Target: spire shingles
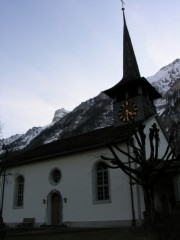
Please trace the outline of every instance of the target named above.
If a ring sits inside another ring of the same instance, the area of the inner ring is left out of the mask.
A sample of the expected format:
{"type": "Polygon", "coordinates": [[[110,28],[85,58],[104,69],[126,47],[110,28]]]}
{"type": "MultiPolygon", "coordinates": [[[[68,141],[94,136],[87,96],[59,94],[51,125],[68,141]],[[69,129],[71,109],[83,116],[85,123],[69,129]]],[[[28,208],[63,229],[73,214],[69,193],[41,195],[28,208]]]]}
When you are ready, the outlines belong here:
{"type": "Polygon", "coordinates": [[[123,80],[127,79],[128,80],[133,79],[140,78],[140,74],[136,59],[134,51],[131,40],[128,29],[126,23],[125,15],[124,13],[124,9],[122,9],[123,11],[124,28],[123,39],[123,80]]]}

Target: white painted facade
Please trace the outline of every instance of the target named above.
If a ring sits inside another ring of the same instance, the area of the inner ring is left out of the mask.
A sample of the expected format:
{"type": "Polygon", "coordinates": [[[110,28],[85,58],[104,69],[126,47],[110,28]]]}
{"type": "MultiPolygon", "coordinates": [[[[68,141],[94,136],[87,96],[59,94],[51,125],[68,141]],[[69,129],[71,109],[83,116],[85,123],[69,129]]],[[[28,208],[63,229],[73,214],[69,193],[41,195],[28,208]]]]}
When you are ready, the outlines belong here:
{"type": "MultiPolygon", "coordinates": [[[[78,152],[73,154],[66,155],[17,166],[8,169],[6,173],[5,189],[4,193],[3,216],[4,222],[11,226],[15,226],[23,221],[24,218],[35,218],[35,225],[52,225],[52,208],[51,197],[53,193],[59,194],[61,200],[60,205],[61,223],[70,226],[108,226],[131,225],[133,217],[132,210],[132,202],[133,204],[135,221],[141,221],[143,217],[144,205],[142,190],[136,185],[132,186],[132,196],[131,198],[130,180],[128,176],[119,169],[108,169],[109,175],[109,185],[110,199],[107,201],[95,201],[95,184],[94,174],[95,164],[100,160],[100,155],[111,156],[111,154],[107,148],[101,147],[78,152]],[[24,196],[23,207],[15,207],[16,189],[16,180],[17,176],[24,176],[24,196]],[[61,173],[61,178],[58,184],[53,184],[50,180],[50,175],[53,169],[59,169],[61,173]]],[[[161,130],[159,134],[161,139],[159,156],[160,158],[164,152],[168,143],[161,130]]],[[[150,118],[146,123],[147,142],[148,140],[148,128],[154,123],[159,124],[154,118],[150,118]]],[[[127,150],[126,144],[120,144],[121,149],[127,150]]],[[[150,151],[148,143],[147,144],[147,156],[150,151]]],[[[124,162],[129,160],[123,156],[124,162]]]]}
{"type": "Polygon", "coordinates": [[[3,214],[5,222],[10,224],[22,222],[23,218],[35,218],[37,223],[42,224],[50,224],[50,219],[48,205],[50,204],[48,201],[48,196],[52,191],[56,191],[60,193],[62,197],[62,223],[70,223],[96,221],[130,221],[132,218],[129,180],[127,176],[118,169],[116,170],[109,170],[110,184],[110,201],[107,203],[95,203],[93,193],[94,192],[93,185],[93,167],[102,153],[106,154],[107,150],[105,149],[96,149],[62,157],[60,157],[47,161],[19,166],[16,168],[8,169],[8,172],[13,175],[6,177],[3,214]],[[22,208],[18,208],[14,207],[15,178],[19,175],[21,175],[25,177],[24,194],[24,203],[22,208]],[[57,168],[61,171],[62,175],[61,179],[58,185],[54,186],[49,182],[49,174],[53,168],[57,168]]]}

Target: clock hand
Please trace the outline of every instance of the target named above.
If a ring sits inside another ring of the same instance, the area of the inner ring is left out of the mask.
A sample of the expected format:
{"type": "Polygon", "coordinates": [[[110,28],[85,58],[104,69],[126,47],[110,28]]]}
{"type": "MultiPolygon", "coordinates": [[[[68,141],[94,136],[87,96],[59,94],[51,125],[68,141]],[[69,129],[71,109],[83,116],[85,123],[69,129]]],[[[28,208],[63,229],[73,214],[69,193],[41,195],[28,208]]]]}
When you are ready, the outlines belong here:
{"type": "Polygon", "coordinates": [[[129,120],[129,114],[128,116],[129,112],[128,109],[127,111],[126,109],[126,119],[129,120]]]}

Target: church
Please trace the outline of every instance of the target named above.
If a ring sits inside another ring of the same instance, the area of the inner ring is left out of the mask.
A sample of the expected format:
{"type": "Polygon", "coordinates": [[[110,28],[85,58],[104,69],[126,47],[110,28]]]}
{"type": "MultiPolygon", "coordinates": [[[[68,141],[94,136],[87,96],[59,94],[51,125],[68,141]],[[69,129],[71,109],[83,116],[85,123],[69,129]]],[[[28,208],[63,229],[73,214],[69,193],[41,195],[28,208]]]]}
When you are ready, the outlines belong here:
{"type": "MultiPolygon", "coordinates": [[[[133,131],[138,125],[143,123],[145,126],[145,131],[148,135],[149,128],[155,123],[159,130],[159,136],[161,140],[159,146],[159,157],[162,157],[168,143],[165,133],[158,118],[154,104],[155,100],[161,97],[160,95],[144,77],[141,77],[126,22],[123,8],[123,20],[124,24],[123,35],[123,76],[120,82],[111,88],[102,92],[113,99],[113,115],[114,125],[110,126],[72,137],[63,139],[31,149],[13,157],[5,162],[5,174],[1,178],[1,198],[2,214],[4,222],[10,227],[16,227],[23,223],[24,219],[31,219],[35,227],[53,225],[65,225],[69,227],[107,227],[130,226],[135,223],[141,224],[143,220],[143,213],[145,209],[143,193],[141,187],[136,184],[130,184],[130,177],[119,168],[115,169],[107,168],[100,156],[105,156],[111,158],[111,153],[107,147],[107,143],[113,140],[124,152],[131,151],[127,144],[127,139],[131,136],[133,131]]],[[[175,197],[175,201],[180,201],[180,176],[175,176],[166,186],[175,197]]],[[[149,144],[146,144],[146,155],[150,154],[150,149],[149,144]]],[[[122,155],[124,161],[128,162],[128,155],[122,155]]],[[[161,187],[161,191],[166,190],[161,187]]]]}

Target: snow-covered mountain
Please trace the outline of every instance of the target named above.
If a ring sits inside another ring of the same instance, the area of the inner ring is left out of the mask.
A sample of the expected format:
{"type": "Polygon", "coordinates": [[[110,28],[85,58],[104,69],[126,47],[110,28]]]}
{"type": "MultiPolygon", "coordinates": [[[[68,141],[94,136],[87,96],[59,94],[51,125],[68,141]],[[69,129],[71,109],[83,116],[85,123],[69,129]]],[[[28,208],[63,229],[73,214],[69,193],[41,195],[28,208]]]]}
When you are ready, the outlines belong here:
{"type": "Polygon", "coordinates": [[[41,144],[46,144],[53,141],[63,138],[69,137],[93,130],[94,129],[105,127],[112,124],[112,107],[111,100],[107,96],[101,93],[96,97],[88,100],[82,103],[72,111],[68,113],[63,117],[56,122],[52,123],[50,127],[46,127],[41,133],[31,140],[30,144],[26,147],[29,148],[34,147],[41,144]]]}
{"type": "MultiPolygon", "coordinates": [[[[53,119],[51,123],[43,127],[34,127],[30,129],[24,134],[20,134],[12,135],[11,137],[4,139],[3,140],[6,145],[10,145],[14,150],[19,150],[24,149],[36,138],[45,130],[51,129],[55,123],[69,113],[69,111],[68,111],[63,108],[60,109],[55,111],[53,119]]],[[[54,139],[51,139],[51,141],[58,139],[54,135],[54,139]]]]}
{"type": "Polygon", "coordinates": [[[180,80],[180,59],[176,59],[176,60],[160,69],[157,73],[152,76],[151,76],[147,78],[150,83],[163,95],[169,90],[178,79],[180,80]]]}
{"type": "Polygon", "coordinates": [[[53,123],[56,122],[62,118],[70,112],[71,111],[68,111],[63,108],[56,110],[52,121],[53,123]]]}
{"type": "MultiPolygon", "coordinates": [[[[10,145],[13,149],[26,149],[38,146],[39,145],[48,143],[59,139],[76,135],[96,129],[105,127],[113,124],[112,109],[112,100],[102,93],[99,94],[99,95],[82,103],[70,112],[62,108],[56,111],[55,112],[52,122],[48,125],[43,127],[34,127],[22,135],[15,135],[7,139],[5,139],[5,143],[10,145]]],[[[156,74],[152,76],[147,78],[154,87],[161,93],[163,97],[156,102],[157,110],[160,116],[163,120],[166,130],[169,131],[174,127],[179,129],[180,125],[179,121],[180,117],[180,103],[179,99],[180,95],[180,59],[176,59],[175,61],[164,67],[159,70],[156,74]]],[[[176,138],[179,139],[179,134],[176,130],[176,138]]]]}
{"type": "Polygon", "coordinates": [[[155,104],[156,104],[158,114],[161,115],[162,115],[168,104],[169,105],[171,103],[168,103],[168,96],[172,91],[171,96],[174,91],[177,91],[174,86],[178,83],[176,82],[180,82],[180,59],[176,59],[176,60],[160,69],[156,74],[147,78],[147,79],[161,94],[163,96],[162,99],[158,99],[155,104]]]}

